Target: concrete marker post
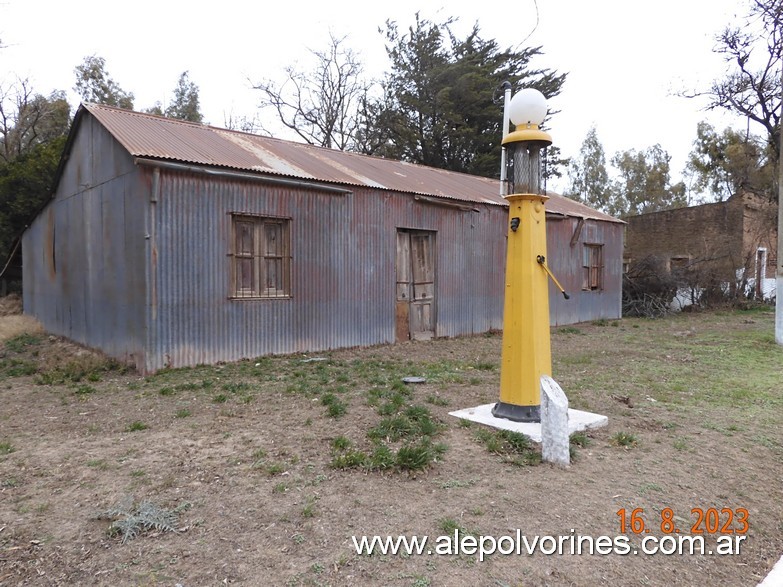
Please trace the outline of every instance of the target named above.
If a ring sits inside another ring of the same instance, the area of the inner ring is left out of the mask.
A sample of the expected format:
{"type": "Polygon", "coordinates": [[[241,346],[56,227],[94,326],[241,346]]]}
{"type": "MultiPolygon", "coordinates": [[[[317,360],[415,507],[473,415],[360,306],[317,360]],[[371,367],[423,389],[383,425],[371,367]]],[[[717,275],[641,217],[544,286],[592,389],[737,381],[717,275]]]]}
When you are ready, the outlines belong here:
{"type": "Polygon", "coordinates": [[[563,390],[555,380],[547,375],[542,375],[541,380],[541,420],[542,460],[567,468],[570,464],[570,442],[568,408],[568,400],[563,390]]]}

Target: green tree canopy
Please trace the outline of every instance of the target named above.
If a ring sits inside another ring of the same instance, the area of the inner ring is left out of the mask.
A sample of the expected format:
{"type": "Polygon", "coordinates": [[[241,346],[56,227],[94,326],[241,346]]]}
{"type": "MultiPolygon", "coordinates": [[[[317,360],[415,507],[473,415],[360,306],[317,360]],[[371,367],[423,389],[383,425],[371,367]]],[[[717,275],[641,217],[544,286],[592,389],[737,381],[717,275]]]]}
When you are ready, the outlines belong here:
{"type": "Polygon", "coordinates": [[[65,134],[45,142],[39,143],[9,163],[0,164],[0,259],[5,260],[10,252],[14,241],[22,232],[35,213],[45,202],[50,195],[54,184],[57,169],[66,139],[65,134]]]}
{"type": "Polygon", "coordinates": [[[33,90],[28,80],[19,80],[0,89],[0,268],[2,268],[14,242],[42,204],[50,195],[63,148],[70,125],[70,107],[66,101],[64,92],[53,92],[47,97],[37,93],[33,90]]]}
{"type": "Polygon", "coordinates": [[[85,58],[82,64],[75,68],[76,82],[74,88],[84,101],[127,109],[133,109],[134,94],[121,89],[119,85],[111,78],[106,70],[105,58],[93,55],[85,58]]]}
{"type": "Polygon", "coordinates": [[[541,48],[501,49],[495,40],[483,40],[476,24],[464,40],[455,37],[450,30],[453,18],[438,24],[417,16],[415,24],[402,34],[395,22],[386,21],[387,53],[391,61],[391,71],[382,82],[383,98],[366,101],[361,150],[368,153],[446,169],[491,177],[499,175],[502,106],[493,102],[493,92],[506,80],[516,87],[534,87],[550,98],[559,94],[566,76],[551,70],[531,67],[531,61],[542,53],[541,48]]]}
{"type": "Polygon", "coordinates": [[[142,112],[149,114],[160,116],[165,116],[161,102],[157,101],[153,106],[142,109],[142,112]]]}
{"type": "Polygon", "coordinates": [[[189,79],[189,72],[185,71],[180,75],[177,86],[174,91],[174,98],[164,111],[166,117],[199,123],[203,122],[203,116],[200,111],[199,98],[199,87],[189,79]]]}
{"type": "Polygon", "coordinates": [[[680,207],[687,205],[684,182],[680,182],[674,186],[670,185],[669,154],[658,144],[641,151],[631,150],[615,154],[611,161],[618,173],[617,178],[612,181],[612,194],[609,212],[617,216],[635,215],[680,207]]]}
{"type": "Polygon", "coordinates": [[[199,98],[199,87],[189,79],[189,72],[185,71],[180,75],[177,86],[174,90],[174,98],[165,109],[160,102],[156,102],[153,106],[145,108],[142,111],[149,114],[200,123],[203,122],[203,116],[200,111],[199,98]]]}
{"type": "Polygon", "coordinates": [[[569,185],[564,195],[590,206],[608,213],[612,210],[612,195],[606,163],[606,158],[603,146],[598,138],[595,127],[591,127],[582,144],[578,155],[569,161],[568,166],[569,185]]]}
{"type": "Polygon", "coordinates": [[[720,202],[741,191],[745,190],[768,197],[773,197],[774,187],[774,165],[769,154],[769,147],[763,139],[728,128],[719,133],[708,123],[700,122],[697,127],[697,136],[687,164],[687,170],[694,178],[693,189],[700,192],[707,192],[720,202]]]}

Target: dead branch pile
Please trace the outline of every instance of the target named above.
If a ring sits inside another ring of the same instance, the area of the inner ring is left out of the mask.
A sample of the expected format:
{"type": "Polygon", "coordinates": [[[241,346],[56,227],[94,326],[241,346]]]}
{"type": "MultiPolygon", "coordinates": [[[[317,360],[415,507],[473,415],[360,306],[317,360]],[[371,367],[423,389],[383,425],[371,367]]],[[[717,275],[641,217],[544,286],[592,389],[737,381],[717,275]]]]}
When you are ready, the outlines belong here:
{"type": "Polygon", "coordinates": [[[628,270],[623,277],[622,304],[623,316],[629,316],[655,318],[664,316],[672,312],[671,303],[677,293],[677,283],[671,276],[663,260],[654,256],[649,256],[631,264],[628,270]]]}

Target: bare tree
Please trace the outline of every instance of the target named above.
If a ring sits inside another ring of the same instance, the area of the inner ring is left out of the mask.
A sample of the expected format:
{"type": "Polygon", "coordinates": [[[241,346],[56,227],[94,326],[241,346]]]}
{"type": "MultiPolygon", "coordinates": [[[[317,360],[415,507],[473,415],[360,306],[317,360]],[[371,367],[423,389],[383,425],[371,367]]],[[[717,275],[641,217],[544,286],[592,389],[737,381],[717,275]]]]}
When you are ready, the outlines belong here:
{"type": "Polygon", "coordinates": [[[783,52],[783,0],[751,0],[749,13],[743,24],[726,27],[718,37],[715,52],[722,56],[728,68],[726,75],[712,84],[708,90],[684,95],[688,97],[703,96],[708,98],[708,109],[722,108],[762,125],[766,133],[768,145],[775,161],[779,160],[780,152],[781,79],[780,74],[783,52]]]}
{"type": "Polygon", "coordinates": [[[0,159],[7,163],[19,155],[22,151],[21,130],[18,126],[20,114],[26,108],[26,104],[32,99],[33,93],[28,80],[17,79],[16,83],[0,86],[0,159]]]}
{"type": "Polygon", "coordinates": [[[35,93],[28,79],[19,79],[8,85],[0,84],[0,160],[7,163],[28,152],[35,146],[62,135],[67,131],[70,120],[70,109],[63,92],[54,92],[48,97],[35,93]]]}
{"type": "Polygon", "coordinates": [[[255,115],[251,118],[244,116],[236,115],[233,110],[225,112],[224,110],[223,119],[224,117],[223,127],[229,130],[237,130],[243,132],[255,134],[267,134],[260,122],[257,115],[255,115]]]}
{"type": "Polygon", "coordinates": [[[337,38],[330,32],[330,44],[326,51],[311,51],[317,61],[314,71],[308,72],[298,71],[293,65],[285,68],[286,79],[280,85],[268,79],[252,85],[262,93],[260,108],[274,108],[281,123],[298,134],[306,143],[342,150],[353,150],[356,143],[356,136],[360,121],[358,115],[362,100],[366,94],[368,87],[363,78],[363,66],[354,52],[344,46],[346,37],[337,38]]]}

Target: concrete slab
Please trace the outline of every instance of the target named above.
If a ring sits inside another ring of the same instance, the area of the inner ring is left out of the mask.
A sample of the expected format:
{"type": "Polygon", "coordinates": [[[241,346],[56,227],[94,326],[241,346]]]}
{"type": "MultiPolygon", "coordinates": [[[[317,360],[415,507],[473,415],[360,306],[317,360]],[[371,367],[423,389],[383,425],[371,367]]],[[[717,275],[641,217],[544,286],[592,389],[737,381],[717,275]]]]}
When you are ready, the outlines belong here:
{"type": "Polygon", "coordinates": [[[783,585],[783,556],[780,558],[763,581],[756,586],[758,587],[778,587],[783,585]]]}
{"type": "MultiPolygon", "coordinates": [[[[484,405],[450,412],[450,415],[463,419],[482,424],[499,429],[522,433],[533,441],[540,443],[542,439],[541,423],[527,423],[515,422],[502,418],[497,418],[492,415],[491,411],[495,403],[486,404],[484,405]]],[[[569,435],[575,432],[603,427],[608,425],[608,417],[601,415],[574,409],[568,409],[569,425],[569,435]]]]}

